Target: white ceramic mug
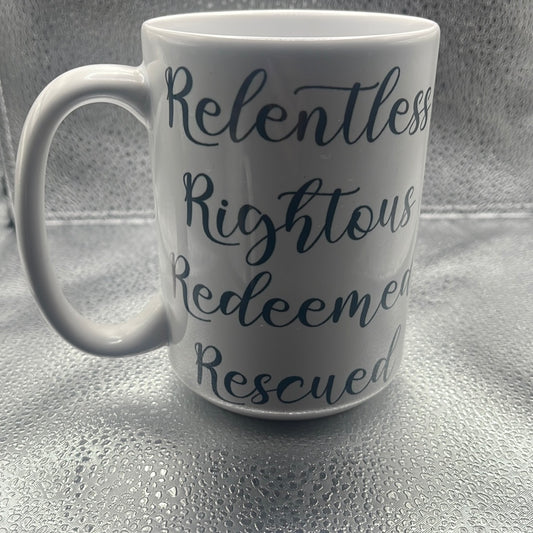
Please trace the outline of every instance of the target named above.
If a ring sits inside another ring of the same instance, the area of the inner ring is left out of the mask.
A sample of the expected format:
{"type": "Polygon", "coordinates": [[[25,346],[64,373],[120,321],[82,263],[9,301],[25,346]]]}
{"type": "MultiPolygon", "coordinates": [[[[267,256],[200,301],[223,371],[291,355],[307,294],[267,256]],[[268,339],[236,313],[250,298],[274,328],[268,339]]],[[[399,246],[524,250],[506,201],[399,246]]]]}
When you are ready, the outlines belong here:
{"type": "Polygon", "coordinates": [[[418,222],[440,31],[436,23],[415,17],[370,13],[296,10],[228,12],[179,15],[149,20],[142,25],[143,62],[140,66],[92,65],[69,71],[52,82],[38,97],[27,118],[19,146],[15,195],[17,231],[21,255],[35,295],[45,316],[63,337],[82,350],[103,355],[128,355],[168,345],[173,368],[188,387],[219,406],[248,415],[269,418],[308,418],[334,413],[362,402],[385,387],[398,369],[402,352],[413,255],[418,222]],[[115,103],[132,112],[148,129],[151,148],[162,290],[138,317],[123,325],[98,325],[84,318],[66,301],[49,261],[44,224],[44,177],[48,152],[55,130],[66,115],[79,106],[95,101],[115,103]]]}

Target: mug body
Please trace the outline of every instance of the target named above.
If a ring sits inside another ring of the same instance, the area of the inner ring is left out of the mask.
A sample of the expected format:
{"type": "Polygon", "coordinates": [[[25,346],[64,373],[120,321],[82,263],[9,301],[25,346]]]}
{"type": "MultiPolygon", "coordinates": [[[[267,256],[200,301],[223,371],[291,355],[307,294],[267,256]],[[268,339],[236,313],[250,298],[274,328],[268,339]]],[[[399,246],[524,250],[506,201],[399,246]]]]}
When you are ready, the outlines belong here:
{"type": "Polygon", "coordinates": [[[196,393],[225,408],[254,416],[273,418],[316,417],[340,411],[361,402],[383,389],[398,371],[402,354],[412,264],[419,214],[439,39],[438,25],[413,17],[345,12],[287,11],[253,11],[181,15],[146,21],[142,30],[144,67],[150,86],[150,133],[163,298],[171,330],[170,359],[180,379],[196,393]]]}

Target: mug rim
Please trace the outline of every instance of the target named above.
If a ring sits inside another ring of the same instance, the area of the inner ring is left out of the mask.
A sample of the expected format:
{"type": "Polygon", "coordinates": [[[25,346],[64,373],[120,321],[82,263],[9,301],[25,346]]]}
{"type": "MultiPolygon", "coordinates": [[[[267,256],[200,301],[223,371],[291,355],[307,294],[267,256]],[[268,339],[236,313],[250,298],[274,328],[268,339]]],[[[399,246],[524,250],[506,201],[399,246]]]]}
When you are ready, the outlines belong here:
{"type": "Polygon", "coordinates": [[[213,11],[174,14],[147,19],[142,25],[142,30],[168,37],[174,37],[180,40],[189,39],[208,41],[233,41],[253,43],[316,43],[339,42],[365,42],[370,43],[408,40],[426,37],[441,33],[438,24],[430,19],[408,15],[377,12],[330,10],[294,9],[276,9],[254,10],[243,10],[213,11]],[[264,23],[267,16],[278,23],[283,19],[298,19],[299,24],[336,19],[345,23],[348,19],[369,25],[372,21],[387,24],[392,28],[397,27],[395,31],[380,31],[360,33],[350,33],[345,31],[338,35],[333,32],[312,34],[310,30],[308,34],[282,35],[280,31],[255,35],[250,29],[251,23],[255,21],[258,28],[258,21],[264,23]],[[230,31],[229,24],[240,23],[245,31],[230,31]],[[225,22],[225,31],[208,31],[208,27],[222,28],[225,22]]]}

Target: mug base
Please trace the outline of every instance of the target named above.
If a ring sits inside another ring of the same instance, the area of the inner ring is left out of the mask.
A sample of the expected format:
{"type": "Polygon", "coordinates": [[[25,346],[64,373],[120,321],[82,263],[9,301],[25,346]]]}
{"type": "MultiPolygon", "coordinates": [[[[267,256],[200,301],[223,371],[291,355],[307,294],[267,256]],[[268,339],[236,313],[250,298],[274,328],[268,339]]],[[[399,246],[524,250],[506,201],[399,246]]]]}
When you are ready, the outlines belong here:
{"type": "Polygon", "coordinates": [[[204,394],[200,391],[189,386],[174,369],[174,372],[179,381],[185,385],[189,390],[203,399],[212,404],[227,411],[252,418],[269,420],[286,421],[308,420],[329,417],[347,411],[363,403],[377,395],[387,388],[396,376],[396,372],[391,376],[389,380],[380,387],[375,389],[367,395],[361,398],[335,406],[322,407],[315,409],[287,410],[272,410],[256,408],[251,408],[247,406],[235,405],[215,397],[209,396],[204,394]]]}

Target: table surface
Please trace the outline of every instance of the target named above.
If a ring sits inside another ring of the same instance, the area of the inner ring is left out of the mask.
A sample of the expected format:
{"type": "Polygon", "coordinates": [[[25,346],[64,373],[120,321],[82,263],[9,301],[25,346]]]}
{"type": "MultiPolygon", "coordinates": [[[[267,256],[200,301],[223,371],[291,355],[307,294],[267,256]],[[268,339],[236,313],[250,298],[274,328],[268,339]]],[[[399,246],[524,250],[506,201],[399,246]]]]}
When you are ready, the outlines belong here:
{"type": "MultiPolygon", "coordinates": [[[[413,277],[405,354],[401,373],[384,392],[348,412],[316,421],[284,422],[254,420],[224,411],[191,394],[173,374],[164,349],[138,356],[118,359],[92,357],[69,346],[42,320],[22,274],[12,230],[0,234],[0,532],[261,531],[411,531],[422,532],[533,531],[533,305],[533,222],[527,218],[455,217],[422,219],[413,277]]],[[[158,281],[155,236],[152,224],[72,223],[48,227],[54,261],[69,299],[89,317],[113,321],[133,314],[156,288],[158,281]]]]}

